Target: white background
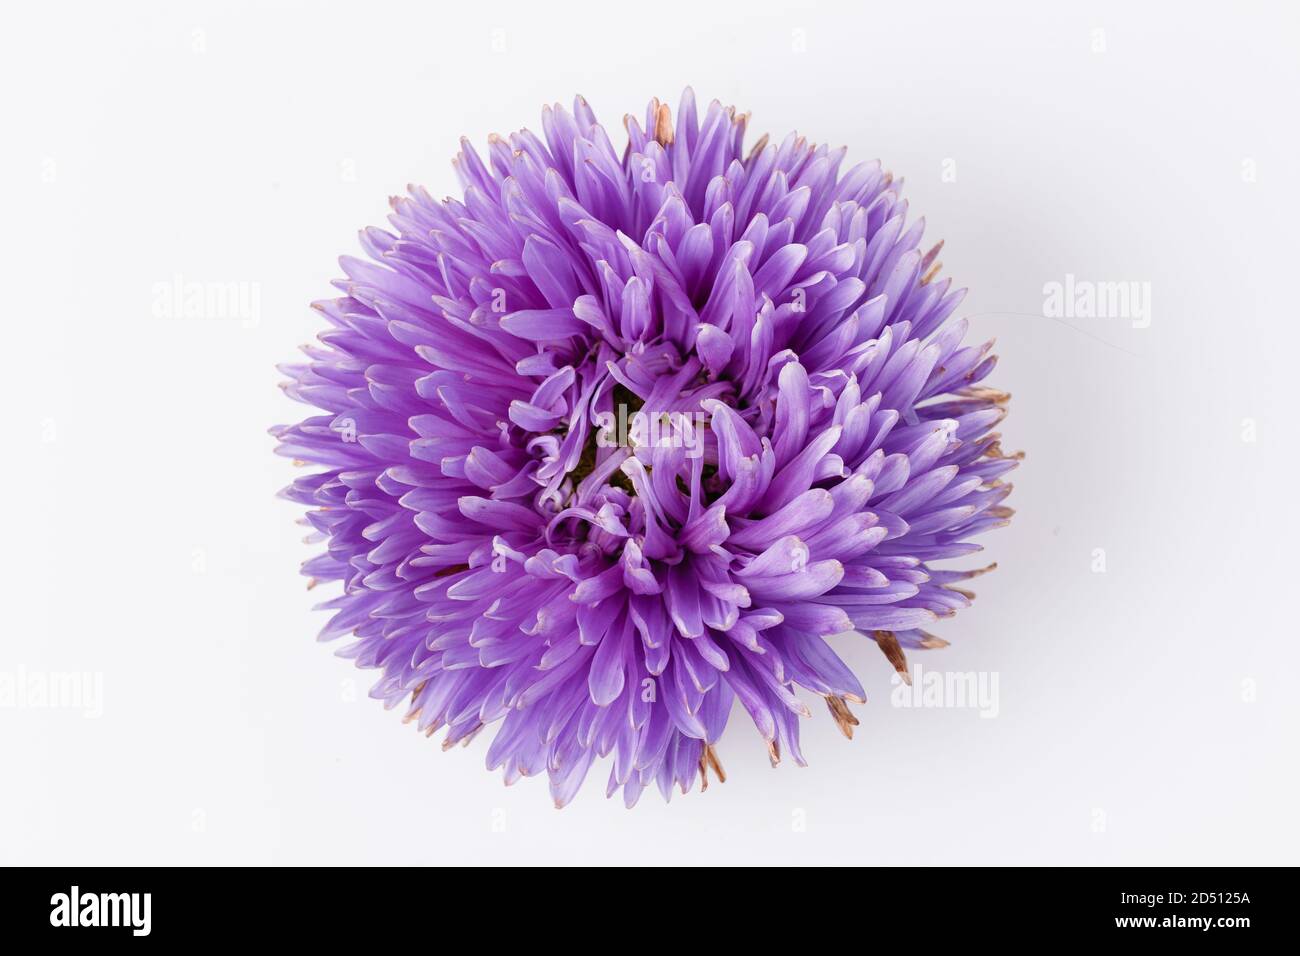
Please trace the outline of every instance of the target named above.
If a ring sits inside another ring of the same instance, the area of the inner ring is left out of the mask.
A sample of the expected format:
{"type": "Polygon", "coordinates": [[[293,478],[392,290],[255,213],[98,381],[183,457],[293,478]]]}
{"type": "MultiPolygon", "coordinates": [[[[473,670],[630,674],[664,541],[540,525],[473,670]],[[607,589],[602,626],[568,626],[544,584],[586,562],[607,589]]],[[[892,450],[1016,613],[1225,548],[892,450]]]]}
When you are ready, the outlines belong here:
{"type": "Polygon", "coordinates": [[[103,675],[102,717],[67,708],[0,708],[0,860],[33,863],[1265,863],[1298,862],[1297,688],[1295,426],[1298,21],[1289,4],[905,4],[655,3],[220,4],[27,4],[10,11],[0,44],[4,300],[3,675],[80,671],[103,675]],[[307,555],[295,507],[272,496],[293,477],[265,429],[307,413],[280,394],[274,367],[322,328],[306,304],[329,293],[337,255],[356,252],[355,229],[384,221],[387,197],[415,181],[451,193],[457,138],[539,125],[541,103],[585,94],[621,146],[621,116],[657,95],[675,103],[684,84],[753,113],[751,129],[850,146],[850,159],[883,158],[945,248],[944,272],[972,290],[963,307],[979,337],[997,336],[1002,362],[991,383],[1014,393],[1005,444],[1029,452],[1016,478],[1013,526],[983,539],[1002,570],[977,582],[978,602],[939,630],[954,646],[913,658],[925,668],[998,674],[1000,715],[891,707],[888,666],[872,645],[839,642],[870,693],[856,740],[843,741],[822,709],[804,727],[809,768],[772,768],[744,713],[735,713],[720,751],[730,781],[665,805],[650,791],[633,812],[603,798],[604,771],[561,813],[536,779],[508,789],[482,768],[487,738],[447,754],[364,695],[372,679],[313,641],[323,620],[296,569],[307,555]],[[1044,285],[1065,278],[1151,283],[1151,327],[1122,318],[1045,319],[1044,285]],[[157,315],[156,284],[256,283],[257,319],[157,315]]]}

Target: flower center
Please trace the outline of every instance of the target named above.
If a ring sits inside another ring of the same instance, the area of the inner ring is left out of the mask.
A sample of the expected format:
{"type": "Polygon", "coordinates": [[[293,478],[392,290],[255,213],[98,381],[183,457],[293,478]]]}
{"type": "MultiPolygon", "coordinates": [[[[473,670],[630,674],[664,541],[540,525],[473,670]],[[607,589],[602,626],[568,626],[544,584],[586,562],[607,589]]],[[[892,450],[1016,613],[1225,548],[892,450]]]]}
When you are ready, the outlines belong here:
{"type": "MultiPolygon", "coordinates": [[[[612,449],[626,442],[631,445],[630,431],[624,424],[630,422],[643,406],[643,399],[621,384],[616,384],[611,392],[612,404],[610,424],[590,427],[577,465],[568,474],[575,487],[591,474],[603,456],[601,452],[612,453],[612,449]]],[[[615,470],[608,479],[608,483],[623,490],[631,496],[636,496],[631,480],[620,470],[615,470]]]]}

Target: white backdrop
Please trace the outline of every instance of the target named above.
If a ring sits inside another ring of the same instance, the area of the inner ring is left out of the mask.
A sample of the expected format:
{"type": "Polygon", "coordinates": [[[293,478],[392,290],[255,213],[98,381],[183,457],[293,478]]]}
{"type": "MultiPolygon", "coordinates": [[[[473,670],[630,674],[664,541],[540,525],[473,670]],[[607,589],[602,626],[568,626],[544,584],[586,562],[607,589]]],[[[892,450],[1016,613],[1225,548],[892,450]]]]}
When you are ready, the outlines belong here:
{"type": "Polygon", "coordinates": [[[1298,863],[1296,564],[1295,292],[1297,17],[1286,5],[898,3],[411,4],[137,3],[22,5],[0,37],[5,136],[0,159],[5,320],[4,624],[0,647],[0,861],[31,863],[1188,863],[1298,863]],[[840,643],[870,693],[856,740],[844,741],[823,711],[804,727],[809,768],[768,768],[764,747],[738,711],[719,750],[730,781],[665,805],[651,792],[633,812],[603,798],[604,771],[561,813],[536,779],[508,789],[482,768],[488,738],[447,754],[364,696],[372,678],[313,642],[323,618],[304,589],[298,508],[272,496],[293,477],[265,430],[306,412],[279,393],[274,367],[322,328],[310,310],[363,225],[382,224],[388,196],[414,181],[451,193],[457,138],[538,125],[541,103],[585,94],[621,146],[621,116],[656,95],[675,103],[683,85],[753,112],[752,131],[799,132],[888,163],[944,248],[944,273],[971,288],[963,308],[978,337],[997,336],[1002,362],[991,383],[1014,393],[1005,445],[1025,449],[1011,527],[982,539],[1001,570],[976,582],[979,601],[938,630],[954,646],[912,658],[924,669],[997,675],[998,713],[891,707],[889,669],[874,647],[840,643]],[[1045,315],[1046,286],[1133,281],[1150,305],[1100,317],[1045,315]],[[170,290],[197,283],[210,300],[192,310],[170,290]]]}

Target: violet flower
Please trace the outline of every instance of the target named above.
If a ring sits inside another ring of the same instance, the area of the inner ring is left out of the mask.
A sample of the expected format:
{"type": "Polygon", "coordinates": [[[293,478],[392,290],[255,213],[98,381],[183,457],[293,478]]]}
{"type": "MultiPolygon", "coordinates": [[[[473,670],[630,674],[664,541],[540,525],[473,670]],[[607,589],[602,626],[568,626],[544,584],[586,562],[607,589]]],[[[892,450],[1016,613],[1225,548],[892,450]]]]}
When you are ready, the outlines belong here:
{"type": "Polygon", "coordinates": [[[360,240],[372,261],[343,257],[342,297],[314,304],[330,324],[301,364],[285,366],[286,392],[323,413],[275,430],[280,453],[324,469],[297,479],[284,494],[302,505],[326,551],[303,566],[313,580],[343,582],[321,639],[353,635],[340,654],[382,674],[371,694],[391,707],[409,699],[409,718],[428,734],[446,727],[444,749],[496,725],[486,762],[509,781],[546,772],[556,805],[570,801],[597,757],[612,756],[608,786],[631,806],[652,782],[665,794],[723,774],[716,749],[737,698],[776,763],[784,753],[801,765],[798,719],[810,715],[795,686],[822,697],[846,736],[865,692],[831,644],[870,638],[903,675],[903,649],[945,645],[924,629],[974,597],[954,584],[977,573],[934,569],[931,564],[981,550],[968,539],[1008,519],[1002,475],[1015,466],[994,435],[1007,395],[977,386],[995,364],[989,345],[963,346],[966,321],[946,322],[965,294],[936,279],[938,246],[921,252],[922,220],[908,226],[900,184],[875,161],[840,172],[845,153],[794,136],[741,151],[748,118],[713,102],[701,118],[688,89],[673,121],[668,107],[652,100],[642,125],[629,116],[622,159],[585,101],[543,110],[541,138],[527,131],[491,139],[485,162],[467,143],[455,161],[464,199],[436,201],[420,187],[392,201],[391,230],[365,229],[360,240]]]}

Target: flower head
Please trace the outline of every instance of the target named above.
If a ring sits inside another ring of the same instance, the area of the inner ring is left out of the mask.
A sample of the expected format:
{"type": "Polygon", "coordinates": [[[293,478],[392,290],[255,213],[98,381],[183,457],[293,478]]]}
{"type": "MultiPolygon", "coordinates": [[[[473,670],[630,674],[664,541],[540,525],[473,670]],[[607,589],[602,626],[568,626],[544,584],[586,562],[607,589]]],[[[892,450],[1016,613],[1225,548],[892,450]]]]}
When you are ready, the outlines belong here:
{"type": "Polygon", "coordinates": [[[303,567],[312,580],[343,582],[322,639],[353,635],[341,654],[382,673],[371,694],[392,706],[409,700],[409,718],[428,734],[446,727],[445,748],[494,726],[486,761],[509,781],[546,772],[557,805],[571,800],[596,758],[611,757],[609,787],[631,805],[651,783],[664,793],[723,772],[715,749],[737,699],[772,756],[803,764],[797,722],[810,713],[794,688],[820,695],[847,736],[865,691],[832,649],[832,640],[874,640],[904,676],[904,649],[945,645],[924,629],[974,597],[955,584],[973,573],[934,569],[932,563],[981,550],[969,539],[1009,518],[1001,476],[1017,464],[990,431],[1004,415],[1005,395],[977,385],[995,365],[989,345],[964,346],[965,321],[947,321],[965,293],[936,278],[938,246],[921,251],[922,221],[908,225],[900,184],[875,161],[841,169],[845,153],[792,136],[741,151],[748,117],[713,102],[701,117],[689,89],[676,112],[653,100],[642,123],[626,118],[627,146],[620,155],[584,100],[543,110],[541,137],[527,131],[491,139],[485,160],[466,141],[454,163],[465,195],[438,203],[421,187],[392,200],[391,230],[365,229],[360,240],[371,261],[343,256],[342,297],[314,304],[330,325],[300,364],[285,366],[286,392],[323,413],[274,430],[281,454],[323,467],[288,487],[327,549],[303,567]]]}

